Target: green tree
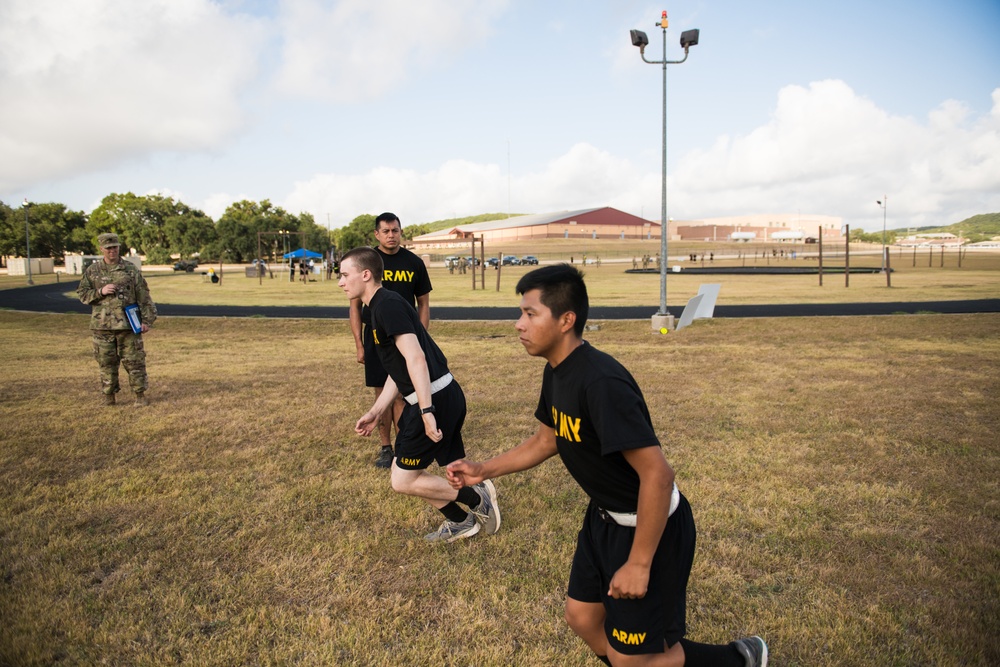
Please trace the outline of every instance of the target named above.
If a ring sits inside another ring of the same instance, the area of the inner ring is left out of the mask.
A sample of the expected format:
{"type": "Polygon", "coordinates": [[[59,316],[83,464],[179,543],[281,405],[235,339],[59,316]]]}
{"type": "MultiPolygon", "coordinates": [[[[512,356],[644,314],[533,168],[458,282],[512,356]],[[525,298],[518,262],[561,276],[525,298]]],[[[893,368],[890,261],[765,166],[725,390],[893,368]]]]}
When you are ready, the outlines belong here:
{"type": "Polygon", "coordinates": [[[299,225],[299,231],[305,232],[305,247],[310,250],[324,254],[332,247],[331,233],[326,228],[321,226],[316,223],[312,214],[307,212],[298,215],[299,225]]]}
{"type": "Polygon", "coordinates": [[[429,223],[420,224],[404,227],[402,231],[402,238],[405,240],[412,240],[414,237],[426,234],[432,231],[431,227],[429,223]]]}
{"type": "MultiPolygon", "coordinates": [[[[86,226],[87,216],[81,211],[68,211],[65,205],[58,203],[34,203],[29,206],[28,219],[31,242],[31,253],[33,257],[50,257],[61,259],[65,252],[89,252],[91,246],[84,240],[82,244],[80,231],[86,226]]],[[[25,255],[25,224],[24,211],[22,207],[15,209],[0,201],[0,254],[21,256],[25,255]]]]}
{"type": "Polygon", "coordinates": [[[185,259],[197,254],[199,255],[215,241],[217,237],[216,228],[211,218],[201,211],[190,208],[179,202],[175,206],[174,211],[164,219],[163,226],[168,245],[171,251],[180,255],[181,259],[185,259]]]}
{"type": "Polygon", "coordinates": [[[66,251],[88,251],[88,245],[81,248],[73,247],[73,230],[85,227],[87,216],[81,211],[68,211],[65,205],[58,203],[38,203],[29,207],[32,253],[35,257],[51,257],[61,259],[66,251]]]}
{"type": "Polygon", "coordinates": [[[141,197],[129,192],[124,194],[113,193],[105,197],[99,206],[92,211],[87,228],[96,248],[96,239],[99,234],[107,232],[117,233],[123,246],[123,252],[128,248],[134,248],[140,253],[148,252],[162,235],[162,215],[147,197],[141,197]]]}
{"type": "Polygon", "coordinates": [[[104,198],[101,203],[91,214],[87,227],[92,240],[105,231],[118,233],[125,248],[134,248],[141,254],[145,254],[154,263],[168,260],[172,252],[186,257],[203,250],[215,240],[215,230],[210,218],[203,213],[169,197],[158,195],[137,196],[130,192],[123,194],[113,193],[104,198]]]}
{"type": "Polygon", "coordinates": [[[375,245],[374,228],[376,216],[371,214],[361,214],[353,219],[349,224],[332,232],[334,240],[338,250],[341,254],[356,247],[375,245]]]}
{"type": "Polygon", "coordinates": [[[19,254],[19,249],[23,250],[24,245],[23,228],[23,217],[21,217],[21,226],[17,222],[17,211],[2,201],[0,201],[0,256],[4,257],[15,256],[19,254]],[[22,227],[20,231],[20,246],[18,241],[19,237],[17,230],[19,226],[22,227]]]}
{"type": "MultiPolygon", "coordinates": [[[[882,244],[883,240],[883,234],[881,231],[868,233],[860,229],[852,229],[850,232],[850,238],[851,242],[882,244]]],[[[885,241],[887,245],[893,244],[896,239],[896,231],[888,230],[885,235],[885,241]]]]}
{"type": "Polygon", "coordinates": [[[258,256],[258,233],[265,232],[269,234],[260,237],[262,253],[267,259],[276,260],[284,253],[297,249],[300,244],[318,252],[325,251],[329,245],[326,230],[316,225],[311,214],[305,213],[300,216],[292,215],[280,207],[276,207],[267,199],[258,203],[244,200],[230,205],[216,224],[216,241],[211,245],[213,257],[236,262],[246,262],[258,256]],[[303,232],[304,236],[288,236],[286,241],[274,233],[283,231],[295,233],[303,232]]]}

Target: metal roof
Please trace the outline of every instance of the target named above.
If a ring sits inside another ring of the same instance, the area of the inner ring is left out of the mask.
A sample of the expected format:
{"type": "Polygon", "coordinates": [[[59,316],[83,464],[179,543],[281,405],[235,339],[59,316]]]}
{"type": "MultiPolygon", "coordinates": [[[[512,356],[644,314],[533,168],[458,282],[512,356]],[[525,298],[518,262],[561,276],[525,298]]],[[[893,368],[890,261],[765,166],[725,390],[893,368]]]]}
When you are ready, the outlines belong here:
{"type": "Polygon", "coordinates": [[[438,238],[451,238],[455,233],[465,234],[483,231],[488,231],[545,225],[581,216],[607,207],[598,207],[578,210],[539,214],[524,215],[498,220],[470,224],[447,228],[415,237],[414,241],[418,240],[432,240],[438,238]]]}

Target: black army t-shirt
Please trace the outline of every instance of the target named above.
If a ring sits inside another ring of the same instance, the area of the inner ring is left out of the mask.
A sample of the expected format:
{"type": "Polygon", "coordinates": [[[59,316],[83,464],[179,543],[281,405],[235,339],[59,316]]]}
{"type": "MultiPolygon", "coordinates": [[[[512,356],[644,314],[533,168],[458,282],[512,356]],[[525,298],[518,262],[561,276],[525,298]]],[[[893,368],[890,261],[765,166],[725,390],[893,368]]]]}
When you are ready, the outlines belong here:
{"type": "MultiPolygon", "coordinates": [[[[400,248],[395,254],[387,254],[375,247],[383,261],[382,287],[401,295],[412,307],[416,308],[416,299],[432,291],[432,286],[427,269],[422,259],[412,252],[404,248],[400,248]]],[[[371,323],[369,307],[362,305],[362,321],[367,324],[371,323]]]]}
{"type": "Polygon", "coordinates": [[[591,499],[602,508],[618,512],[636,512],[638,503],[639,477],[621,451],[659,445],[642,393],[631,374],[613,357],[594,348],[585,341],[554,369],[548,363],[544,369],[541,394],[535,414],[537,419],[555,430],[558,450],[566,468],[591,499]]]}
{"type": "Polygon", "coordinates": [[[395,336],[410,333],[415,335],[425,356],[431,382],[448,373],[447,360],[442,352],[430,337],[420,321],[416,310],[399,295],[384,288],[376,291],[369,304],[372,316],[372,334],[378,353],[380,361],[403,395],[412,393],[414,389],[410,379],[405,359],[395,345],[395,336]]]}

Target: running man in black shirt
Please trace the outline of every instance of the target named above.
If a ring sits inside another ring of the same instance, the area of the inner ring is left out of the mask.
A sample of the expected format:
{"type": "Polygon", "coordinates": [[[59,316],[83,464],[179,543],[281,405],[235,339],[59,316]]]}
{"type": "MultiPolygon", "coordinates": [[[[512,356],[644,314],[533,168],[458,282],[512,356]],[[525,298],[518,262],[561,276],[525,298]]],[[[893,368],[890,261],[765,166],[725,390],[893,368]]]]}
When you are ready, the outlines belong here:
{"type": "Polygon", "coordinates": [[[388,375],[382,391],[371,408],[357,422],[354,430],[363,436],[370,435],[398,395],[403,395],[404,407],[398,423],[395,456],[390,470],[393,491],[422,498],[442,513],[445,519],[438,530],[424,537],[430,542],[450,542],[475,535],[481,528],[493,535],[499,528],[501,519],[493,483],[485,478],[475,485],[456,490],[442,477],[430,474],[426,469],[434,462],[442,466],[466,456],[461,431],[466,414],[466,403],[464,392],[449,371],[446,358],[420,321],[417,311],[400,295],[382,287],[383,265],[378,251],[367,247],[350,250],[341,260],[339,284],[349,298],[361,300],[371,311],[371,335],[380,360],[388,375]],[[468,512],[456,503],[467,505],[468,512]]]}
{"type": "Polygon", "coordinates": [[[760,637],[745,638],[727,645],[698,644],[685,639],[686,589],[695,551],[695,526],[689,502],[676,488],[674,471],[663,456],[642,392],[629,372],[614,358],[594,348],[582,338],[590,304],[581,272],[567,264],[539,268],[524,275],[515,288],[521,299],[521,315],[516,324],[520,341],[530,355],[547,359],[535,416],[539,423],[536,432],[518,446],[486,462],[455,461],[446,467],[449,480],[455,489],[535,466],[557,454],[590,499],[578,540],[569,579],[565,615],[570,626],[604,662],[614,665],[702,665],[714,667],[765,667],[768,647],[760,637]]]}
{"type": "MultiPolygon", "coordinates": [[[[427,269],[422,259],[402,246],[401,220],[393,213],[385,211],[376,218],[374,231],[377,242],[375,249],[383,260],[382,286],[399,294],[417,309],[422,326],[429,329],[430,315],[430,294],[432,287],[427,269]]],[[[377,355],[371,333],[369,308],[358,299],[351,299],[349,310],[350,323],[357,350],[357,362],[365,366],[365,385],[374,388],[377,400],[388,376],[377,355]]],[[[404,401],[398,397],[378,425],[381,448],[375,463],[376,467],[387,469],[391,467],[393,455],[391,443],[391,424],[398,424],[404,401]]]]}

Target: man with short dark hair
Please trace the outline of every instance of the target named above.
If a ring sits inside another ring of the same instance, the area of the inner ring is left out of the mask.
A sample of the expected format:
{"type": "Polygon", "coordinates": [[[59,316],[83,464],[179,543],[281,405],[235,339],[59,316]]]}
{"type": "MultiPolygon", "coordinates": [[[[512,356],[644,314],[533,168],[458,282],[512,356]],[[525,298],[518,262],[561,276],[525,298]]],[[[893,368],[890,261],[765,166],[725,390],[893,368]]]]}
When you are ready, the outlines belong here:
{"type": "Polygon", "coordinates": [[[449,542],[473,536],[482,528],[489,534],[497,532],[501,521],[494,484],[489,480],[481,480],[474,486],[456,490],[442,477],[428,473],[427,468],[433,463],[443,466],[466,455],[461,431],[466,415],[466,401],[463,391],[448,369],[447,359],[428,333],[412,306],[400,295],[382,287],[383,264],[376,249],[362,247],[348,252],[341,261],[339,284],[349,298],[362,301],[370,310],[370,334],[380,360],[388,375],[382,391],[371,408],[356,422],[355,429],[361,435],[369,436],[399,395],[404,399],[404,407],[397,423],[396,454],[391,466],[391,482],[394,492],[421,497],[443,514],[444,520],[439,529],[424,538],[431,542],[449,542]],[[467,506],[469,512],[458,506],[459,502],[467,506]]]}
{"type": "Polygon", "coordinates": [[[533,467],[557,454],[590,499],[579,536],[569,578],[565,616],[571,627],[606,664],[732,667],[766,667],[768,646],[757,636],[724,645],[699,644],[685,639],[686,589],[695,551],[695,524],[689,503],[676,487],[674,471],[663,456],[642,392],[631,374],[615,359],[582,339],[590,305],[582,273],[567,263],[538,268],[524,275],[515,287],[522,300],[516,329],[527,354],[547,359],[535,416],[539,423],[536,432],[516,447],[485,462],[456,461],[447,466],[447,477],[455,489],[533,467]]]}
{"type": "MultiPolygon", "coordinates": [[[[416,309],[423,327],[428,329],[430,318],[429,294],[432,288],[428,273],[422,259],[402,246],[401,220],[392,212],[384,212],[377,217],[375,223],[376,250],[383,261],[383,274],[380,278],[382,286],[399,294],[416,309]]],[[[350,326],[355,339],[358,363],[365,366],[365,385],[374,388],[377,400],[388,377],[377,356],[370,332],[370,311],[359,299],[352,299],[349,308],[350,326]]],[[[403,407],[402,399],[398,399],[384,416],[378,426],[381,448],[375,463],[376,467],[387,469],[391,467],[393,452],[391,444],[391,425],[397,423],[403,407]]]]}
{"type": "Polygon", "coordinates": [[[147,405],[147,399],[145,395],[148,385],[142,334],[148,331],[157,317],[156,307],[151,298],[147,283],[138,267],[120,258],[120,240],[116,233],[103,233],[97,237],[104,259],[91,263],[84,271],[77,290],[81,302],[92,306],[91,328],[95,358],[99,363],[104,405],[115,405],[115,395],[119,390],[119,363],[126,368],[136,405],[147,405]],[[133,305],[137,306],[137,333],[130,323],[127,312],[133,305]]]}

